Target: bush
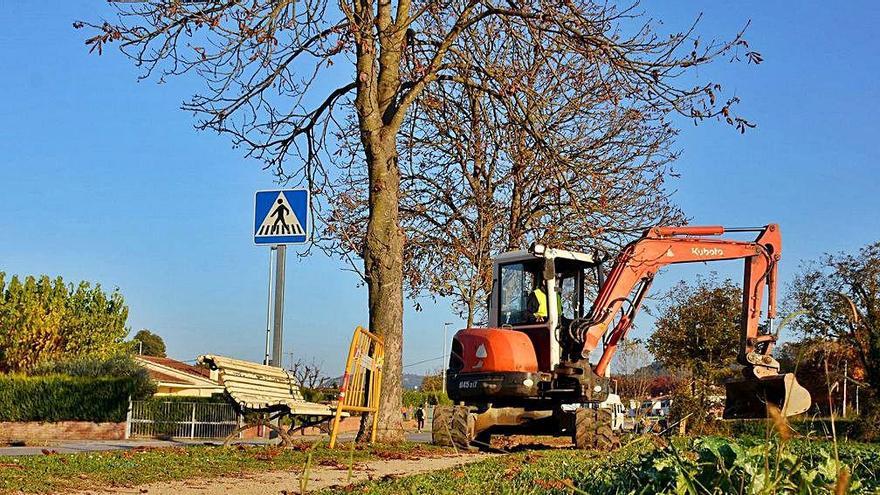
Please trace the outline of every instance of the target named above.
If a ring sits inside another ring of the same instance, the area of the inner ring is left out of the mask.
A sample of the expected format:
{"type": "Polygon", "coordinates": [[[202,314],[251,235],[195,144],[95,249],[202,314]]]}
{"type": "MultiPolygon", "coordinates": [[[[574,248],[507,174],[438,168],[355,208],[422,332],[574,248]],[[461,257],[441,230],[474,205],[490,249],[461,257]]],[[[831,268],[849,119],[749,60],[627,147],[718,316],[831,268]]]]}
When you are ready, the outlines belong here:
{"type": "MultiPolygon", "coordinates": [[[[672,401],[669,413],[669,424],[672,425],[684,419],[684,427],[687,434],[729,434],[729,426],[723,421],[717,419],[711,411],[714,404],[705,396],[693,396],[687,386],[679,386],[670,397],[672,401]]],[[[677,432],[678,426],[673,434],[677,432]]]]}
{"type": "Polygon", "coordinates": [[[300,391],[306,401],[313,402],[321,402],[329,399],[325,395],[323,390],[314,388],[300,387],[300,391]]]}
{"type": "MultiPolygon", "coordinates": [[[[727,428],[719,430],[715,433],[735,437],[753,437],[764,438],[774,427],[773,422],[766,420],[759,419],[755,420],[732,420],[721,422],[727,428]]],[[[826,417],[822,418],[814,417],[794,417],[787,420],[791,429],[790,433],[796,436],[809,437],[832,438],[831,419],[826,417]]],[[[834,418],[834,428],[837,438],[841,440],[845,439],[871,441],[866,439],[863,432],[860,428],[862,420],[850,418],[834,418]]]]}
{"type": "Polygon", "coordinates": [[[0,421],[45,421],[49,422],[66,421],[120,422],[126,419],[129,397],[134,393],[135,381],[130,377],[85,377],[53,374],[41,376],[7,375],[0,375],[0,421]]]}
{"type": "Polygon", "coordinates": [[[92,378],[126,378],[132,382],[132,399],[137,400],[148,399],[155,393],[156,389],[154,382],[150,379],[149,374],[145,368],[136,362],[129,355],[119,354],[104,359],[88,357],[50,363],[39,366],[29,374],[34,375],[67,375],[75,377],[92,378]]]}
{"type": "Polygon", "coordinates": [[[871,411],[853,420],[849,430],[850,438],[865,442],[880,442],[880,408],[876,411],[871,411]]]}

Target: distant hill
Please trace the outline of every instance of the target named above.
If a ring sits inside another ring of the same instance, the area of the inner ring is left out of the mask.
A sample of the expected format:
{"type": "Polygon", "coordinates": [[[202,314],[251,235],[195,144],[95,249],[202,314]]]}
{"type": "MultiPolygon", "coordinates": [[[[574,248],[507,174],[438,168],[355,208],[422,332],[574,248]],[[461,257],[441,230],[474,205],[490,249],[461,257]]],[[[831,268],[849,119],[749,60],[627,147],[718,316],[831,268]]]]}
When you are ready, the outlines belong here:
{"type": "MultiPolygon", "coordinates": [[[[402,377],[402,388],[411,390],[421,385],[424,375],[416,374],[404,373],[402,377]]],[[[338,387],[342,382],[342,376],[332,378],[325,378],[321,381],[323,386],[331,386],[335,383],[338,387]]]]}
{"type": "Polygon", "coordinates": [[[666,375],[670,373],[664,368],[662,364],[657,361],[655,361],[650,364],[637,369],[633,374],[637,375],[641,375],[645,374],[649,376],[657,376],[666,375]]]}
{"type": "Polygon", "coordinates": [[[408,389],[412,389],[416,387],[421,386],[424,375],[404,373],[402,378],[402,382],[403,388],[408,389]]]}

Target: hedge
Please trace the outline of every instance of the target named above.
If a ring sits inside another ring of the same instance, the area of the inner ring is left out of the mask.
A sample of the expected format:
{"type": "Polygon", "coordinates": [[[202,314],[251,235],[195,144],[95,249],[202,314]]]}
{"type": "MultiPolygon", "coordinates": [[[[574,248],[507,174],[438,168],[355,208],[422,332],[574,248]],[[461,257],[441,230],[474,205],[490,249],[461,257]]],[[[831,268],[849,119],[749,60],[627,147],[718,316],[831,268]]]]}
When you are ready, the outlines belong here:
{"type": "MultiPolygon", "coordinates": [[[[789,418],[788,423],[796,434],[806,436],[832,437],[831,418],[807,417],[789,418]]],[[[729,428],[729,434],[736,436],[765,436],[768,429],[772,427],[768,421],[760,420],[739,420],[725,423],[729,428]]],[[[835,419],[835,433],[840,438],[846,438],[857,439],[862,436],[858,429],[858,421],[854,418],[839,418],[835,419]]]]}
{"type": "Polygon", "coordinates": [[[129,398],[135,390],[135,381],[130,377],[83,377],[63,375],[26,376],[24,375],[0,375],[0,421],[43,421],[47,422],[68,421],[121,422],[126,419],[129,398]]]}
{"type": "Polygon", "coordinates": [[[212,404],[229,403],[229,400],[224,393],[216,393],[206,397],[200,396],[172,396],[168,395],[158,396],[153,396],[143,400],[149,404],[176,403],[205,403],[212,404]]]}
{"type": "Polygon", "coordinates": [[[43,364],[30,372],[29,375],[34,376],[68,375],[76,377],[97,378],[106,378],[111,377],[132,379],[134,384],[134,389],[131,395],[134,400],[143,400],[152,397],[156,390],[156,385],[151,379],[147,370],[141,365],[133,360],[131,356],[123,354],[119,354],[107,357],[82,357],[43,364]]]}

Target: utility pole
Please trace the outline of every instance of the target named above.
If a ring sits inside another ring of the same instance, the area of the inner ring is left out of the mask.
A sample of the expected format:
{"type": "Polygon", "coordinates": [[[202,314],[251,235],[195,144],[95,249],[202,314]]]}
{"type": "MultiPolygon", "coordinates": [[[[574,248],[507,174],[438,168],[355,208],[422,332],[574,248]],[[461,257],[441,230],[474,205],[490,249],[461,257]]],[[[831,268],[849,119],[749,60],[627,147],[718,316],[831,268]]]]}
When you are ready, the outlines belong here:
{"type": "Polygon", "coordinates": [[[277,245],[276,252],[275,277],[274,308],[272,359],[270,365],[277,367],[282,367],[283,337],[283,323],[284,301],[285,279],[286,253],[286,245],[277,245]]]}
{"type": "Polygon", "coordinates": [[[441,368],[442,382],[442,391],[445,392],[446,390],[446,368],[448,364],[448,358],[446,349],[447,341],[447,333],[448,326],[452,324],[451,322],[445,322],[444,325],[443,351],[443,363],[441,368]]]}

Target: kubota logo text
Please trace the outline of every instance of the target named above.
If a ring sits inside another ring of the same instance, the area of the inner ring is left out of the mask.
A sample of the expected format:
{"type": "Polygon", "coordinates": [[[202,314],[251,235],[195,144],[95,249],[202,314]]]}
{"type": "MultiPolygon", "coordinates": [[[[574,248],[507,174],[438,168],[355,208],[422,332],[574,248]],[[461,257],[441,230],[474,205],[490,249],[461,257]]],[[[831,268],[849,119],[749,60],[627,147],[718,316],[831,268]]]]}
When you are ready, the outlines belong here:
{"type": "Polygon", "coordinates": [[[698,256],[723,256],[724,252],[721,248],[704,248],[692,248],[691,251],[693,255],[698,256]]]}

